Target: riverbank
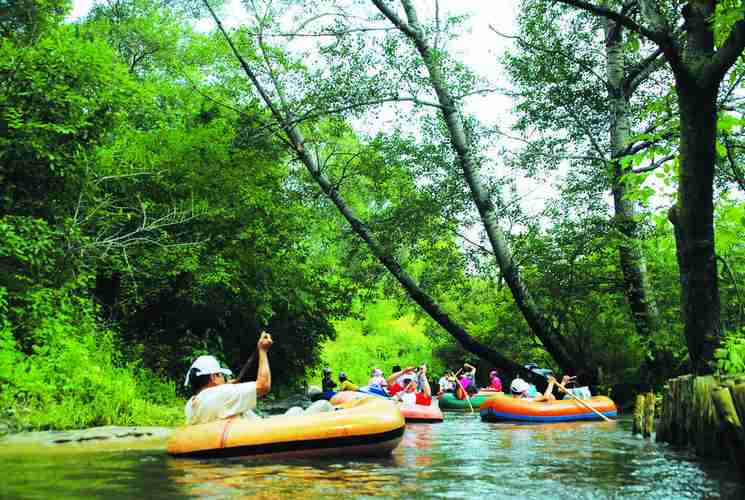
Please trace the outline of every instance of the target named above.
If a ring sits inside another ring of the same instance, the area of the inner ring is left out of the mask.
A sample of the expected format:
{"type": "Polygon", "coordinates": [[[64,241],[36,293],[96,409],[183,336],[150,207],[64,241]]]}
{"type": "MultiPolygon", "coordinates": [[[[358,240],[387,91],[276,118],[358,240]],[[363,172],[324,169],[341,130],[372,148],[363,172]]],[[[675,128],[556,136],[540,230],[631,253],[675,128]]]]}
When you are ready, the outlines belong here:
{"type": "MultiPolygon", "coordinates": [[[[143,425],[116,425],[96,426],[78,429],[35,430],[18,428],[8,423],[0,423],[0,447],[10,447],[21,452],[26,449],[30,450],[40,447],[51,450],[75,449],[81,451],[88,449],[92,451],[131,449],[165,449],[165,443],[177,426],[183,424],[183,407],[184,401],[173,407],[165,408],[165,414],[169,415],[170,424],[161,426],[143,425]]],[[[259,401],[258,414],[270,415],[282,413],[293,406],[307,407],[310,402],[306,396],[301,394],[296,394],[276,399],[269,398],[259,401]]]]}
{"type": "Polygon", "coordinates": [[[163,450],[167,441],[174,429],[170,427],[136,426],[105,426],[86,429],[65,431],[46,431],[22,432],[8,435],[0,439],[0,447],[7,453],[17,453],[21,454],[45,452],[51,453],[60,452],[94,452],[128,450],[163,450]]]}

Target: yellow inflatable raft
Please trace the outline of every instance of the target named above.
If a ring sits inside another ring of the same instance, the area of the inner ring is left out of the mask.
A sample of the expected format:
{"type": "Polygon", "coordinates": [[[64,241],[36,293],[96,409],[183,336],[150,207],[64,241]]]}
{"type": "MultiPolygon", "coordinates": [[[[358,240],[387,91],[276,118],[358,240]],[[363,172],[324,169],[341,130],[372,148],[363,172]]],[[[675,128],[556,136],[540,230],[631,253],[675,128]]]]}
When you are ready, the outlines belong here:
{"type": "Polygon", "coordinates": [[[350,456],[377,456],[390,454],[402,439],[405,427],[404,419],[400,411],[392,402],[377,397],[368,397],[340,405],[336,411],[311,415],[291,416],[280,415],[262,419],[234,418],[178,428],[168,443],[167,452],[175,456],[201,458],[262,457],[350,456]]]}

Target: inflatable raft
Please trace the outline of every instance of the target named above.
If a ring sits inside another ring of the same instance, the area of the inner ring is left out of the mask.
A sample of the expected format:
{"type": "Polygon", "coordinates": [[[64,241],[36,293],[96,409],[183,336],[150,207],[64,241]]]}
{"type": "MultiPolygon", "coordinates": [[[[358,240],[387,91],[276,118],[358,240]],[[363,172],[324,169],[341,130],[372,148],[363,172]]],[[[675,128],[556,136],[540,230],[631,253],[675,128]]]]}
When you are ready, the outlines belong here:
{"type": "MultiPolygon", "coordinates": [[[[559,422],[581,420],[601,420],[598,415],[574,399],[552,401],[539,403],[505,396],[491,398],[480,405],[480,415],[482,420],[490,422],[503,421],[542,422],[559,422]]],[[[588,404],[607,417],[617,417],[617,411],[615,403],[609,398],[602,396],[596,396],[584,401],[588,404]]]]}
{"type": "MultiPolygon", "coordinates": [[[[430,405],[423,405],[403,406],[399,405],[399,408],[407,423],[437,423],[442,422],[444,418],[439,406],[435,403],[430,405]]],[[[366,397],[365,393],[353,391],[344,391],[336,394],[330,401],[333,405],[342,404],[366,397]]]]}
{"type": "Polygon", "coordinates": [[[292,416],[280,415],[262,419],[234,418],[179,428],[166,445],[168,453],[175,456],[201,458],[256,457],[363,456],[381,456],[390,454],[402,439],[405,428],[405,421],[397,406],[391,402],[378,397],[366,397],[340,405],[336,411],[310,415],[292,416]]]}
{"type": "MultiPolygon", "coordinates": [[[[460,400],[455,397],[452,393],[444,393],[439,400],[439,406],[442,410],[459,411],[470,411],[471,407],[466,399],[460,400]]],[[[490,399],[502,395],[504,393],[493,391],[495,392],[480,392],[470,398],[474,411],[478,410],[481,404],[490,399]]]]}
{"type": "Polygon", "coordinates": [[[425,405],[419,405],[418,404],[411,406],[400,406],[399,408],[407,423],[441,423],[444,419],[443,414],[437,404],[425,405]]]}

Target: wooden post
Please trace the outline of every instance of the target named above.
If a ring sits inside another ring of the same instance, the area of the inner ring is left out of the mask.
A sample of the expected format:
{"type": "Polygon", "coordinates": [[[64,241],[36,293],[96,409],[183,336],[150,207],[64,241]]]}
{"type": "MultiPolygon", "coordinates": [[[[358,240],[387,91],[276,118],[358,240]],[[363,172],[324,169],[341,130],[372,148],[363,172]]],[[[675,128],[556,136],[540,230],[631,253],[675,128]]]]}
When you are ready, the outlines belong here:
{"type": "Polygon", "coordinates": [[[698,453],[708,457],[716,457],[721,455],[720,444],[718,440],[719,426],[719,416],[711,395],[718,386],[718,382],[711,376],[693,377],[693,382],[690,386],[692,391],[691,407],[688,416],[686,430],[698,453]]]}
{"type": "Polygon", "coordinates": [[[655,412],[656,398],[654,393],[650,391],[645,397],[644,411],[643,434],[644,438],[650,438],[654,431],[655,412]]]}
{"type": "Polygon", "coordinates": [[[741,477],[745,479],[745,436],[743,429],[742,422],[739,417],[736,408],[730,389],[726,386],[713,390],[712,397],[714,402],[720,419],[724,441],[732,459],[740,472],[741,477]]]}
{"type": "Polygon", "coordinates": [[[730,390],[736,410],[740,419],[741,423],[745,423],[745,382],[740,383],[730,390]]]}
{"type": "Polygon", "coordinates": [[[644,395],[640,394],[636,396],[636,398],[634,407],[633,418],[632,434],[636,435],[643,432],[644,412],[644,395]]]}
{"type": "Polygon", "coordinates": [[[670,392],[670,385],[669,383],[663,387],[662,398],[662,403],[660,409],[660,414],[658,418],[656,433],[655,437],[657,442],[668,442],[670,438],[670,431],[672,423],[670,419],[672,404],[672,398],[670,392]]]}

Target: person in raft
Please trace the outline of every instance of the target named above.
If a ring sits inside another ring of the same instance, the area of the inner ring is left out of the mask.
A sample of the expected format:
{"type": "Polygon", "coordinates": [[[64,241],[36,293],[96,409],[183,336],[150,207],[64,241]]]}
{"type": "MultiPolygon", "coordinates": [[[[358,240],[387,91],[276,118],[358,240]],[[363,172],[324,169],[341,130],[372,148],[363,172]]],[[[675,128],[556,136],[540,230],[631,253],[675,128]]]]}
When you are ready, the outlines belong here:
{"type": "Polygon", "coordinates": [[[346,373],[342,371],[340,371],[338,376],[340,384],[339,391],[356,391],[360,388],[349,380],[348,379],[346,373]]]}
{"type": "Polygon", "coordinates": [[[323,368],[322,389],[324,393],[334,392],[335,388],[337,384],[333,381],[332,376],[332,371],[328,368],[323,368]]]}
{"type": "Polygon", "coordinates": [[[451,393],[455,392],[455,376],[451,373],[447,373],[439,379],[438,384],[439,389],[438,396],[440,396],[446,393],[451,393]]]}
{"type": "MultiPolygon", "coordinates": [[[[552,377],[549,377],[549,382],[547,387],[543,394],[538,394],[534,397],[529,397],[530,385],[526,381],[520,378],[517,378],[512,381],[510,388],[513,398],[516,398],[536,402],[543,402],[552,401],[556,399],[553,394],[553,390],[556,384],[556,380],[552,377]]],[[[566,375],[562,379],[562,385],[564,385],[572,378],[566,375]]]]}
{"type": "Polygon", "coordinates": [[[426,374],[426,364],[420,367],[418,378],[413,367],[408,367],[392,374],[388,379],[389,389],[389,393],[393,398],[402,402],[404,406],[423,405],[427,406],[432,403],[431,390],[426,374]],[[417,392],[417,377],[423,389],[417,392]],[[396,382],[399,378],[402,383],[396,382]]]}
{"type": "Polygon", "coordinates": [[[501,392],[502,390],[502,383],[500,379],[496,370],[492,370],[489,375],[490,375],[490,383],[487,387],[483,388],[488,391],[492,391],[501,392]]]}
{"type": "MultiPolygon", "coordinates": [[[[214,356],[199,356],[192,364],[186,375],[185,386],[191,387],[193,395],[187,402],[185,408],[186,425],[191,425],[204,423],[238,416],[251,419],[259,418],[253,411],[256,406],[257,399],[267,394],[271,387],[271,374],[268,357],[268,351],[273,342],[269,334],[263,331],[257,344],[258,362],[257,381],[245,382],[238,380],[228,380],[227,376],[232,375],[231,370],[222,367],[214,356]]],[[[314,402],[305,412],[299,407],[290,408],[286,415],[299,415],[334,410],[327,400],[314,402]]]]}
{"type": "Polygon", "coordinates": [[[475,384],[476,370],[474,366],[464,362],[463,369],[463,373],[460,380],[460,383],[464,390],[467,390],[471,384],[475,384]]]}
{"type": "Polygon", "coordinates": [[[382,370],[378,368],[374,368],[371,373],[371,378],[367,386],[373,387],[377,387],[381,389],[385,389],[388,385],[387,381],[383,376],[382,370]]]}
{"type": "MultiPolygon", "coordinates": [[[[403,374],[403,371],[400,365],[394,365],[392,368],[392,375],[386,379],[388,384],[389,390],[391,385],[390,381],[394,374],[403,374]]],[[[399,375],[395,380],[395,382],[399,384],[401,387],[403,384],[403,379],[404,375],[399,375]]]]}

